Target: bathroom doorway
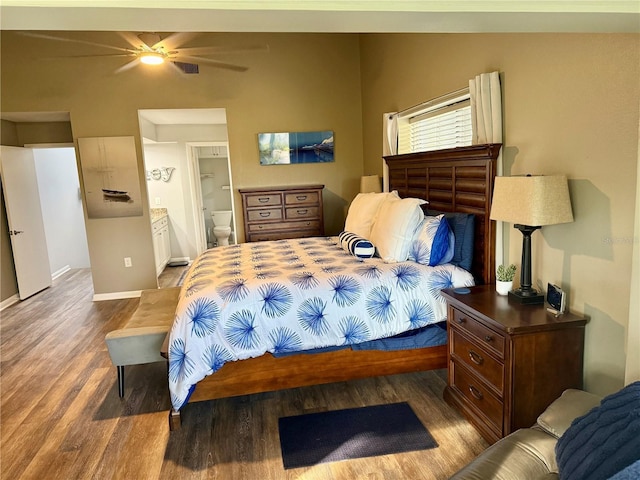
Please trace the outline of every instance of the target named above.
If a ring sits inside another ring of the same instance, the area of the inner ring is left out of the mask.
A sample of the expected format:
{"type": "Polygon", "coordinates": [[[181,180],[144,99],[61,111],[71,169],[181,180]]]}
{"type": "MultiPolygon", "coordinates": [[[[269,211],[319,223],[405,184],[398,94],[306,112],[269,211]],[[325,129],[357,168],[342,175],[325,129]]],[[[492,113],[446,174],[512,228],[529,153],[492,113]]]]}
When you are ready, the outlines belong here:
{"type": "Polygon", "coordinates": [[[200,219],[196,222],[202,225],[200,242],[204,248],[236,243],[236,217],[233,202],[233,192],[228,143],[224,142],[211,142],[209,143],[190,143],[191,153],[192,183],[197,186],[194,190],[199,192],[195,199],[194,212],[200,212],[200,219]]]}
{"type": "MultiPolygon", "coordinates": [[[[199,148],[203,149],[203,155],[223,160],[229,181],[225,183],[230,189],[224,193],[229,194],[230,210],[234,212],[226,118],[226,110],[222,108],[198,108],[194,109],[151,109],[139,110],[139,120],[143,146],[143,156],[146,174],[149,205],[153,213],[159,212],[166,214],[168,230],[170,256],[169,265],[189,263],[207,248],[208,241],[211,237],[211,218],[210,211],[206,212],[209,221],[205,222],[205,217],[199,160],[199,148]]],[[[230,224],[234,233],[232,238],[235,242],[235,214],[230,224]]],[[[209,174],[208,165],[203,165],[203,171],[209,174]]],[[[165,252],[166,247],[158,250],[165,252]]]]}

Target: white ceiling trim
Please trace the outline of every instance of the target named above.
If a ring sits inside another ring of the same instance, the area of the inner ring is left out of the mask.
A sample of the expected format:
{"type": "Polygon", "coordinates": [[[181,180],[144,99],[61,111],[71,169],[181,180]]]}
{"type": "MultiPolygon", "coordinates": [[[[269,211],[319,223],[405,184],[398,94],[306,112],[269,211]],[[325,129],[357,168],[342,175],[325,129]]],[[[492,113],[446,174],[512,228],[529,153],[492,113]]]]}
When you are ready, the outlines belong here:
{"type": "Polygon", "coordinates": [[[225,1],[207,0],[29,0],[3,0],[3,6],[14,6],[84,8],[120,8],[181,9],[216,10],[335,11],[344,11],[367,12],[378,11],[389,12],[394,11],[417,12],[599,12],[638,13],[640,9],[637,0],[540,0],[385,0],[288,0],[284,1],[262,0],[229,0],[225,1]]]}
{"type": "Polygon", "coordinates": [[[336,32],[353,33],[376,32],[458,33],[465,32],[640,32],[640,1],[610,1],[605,2],[592,0],[572,1],[473,1],[427,1],[415,0],[393,1],[343,1],[321,2],[313,0],[267,1],[229,1],[225,2],[184,0],[180,1],[136,0],[121,1],[51,0],[30,1],[28,5],[19,0],[2,0],[0,27],[4,30],[187,31],[210,32],[336,32]]]}

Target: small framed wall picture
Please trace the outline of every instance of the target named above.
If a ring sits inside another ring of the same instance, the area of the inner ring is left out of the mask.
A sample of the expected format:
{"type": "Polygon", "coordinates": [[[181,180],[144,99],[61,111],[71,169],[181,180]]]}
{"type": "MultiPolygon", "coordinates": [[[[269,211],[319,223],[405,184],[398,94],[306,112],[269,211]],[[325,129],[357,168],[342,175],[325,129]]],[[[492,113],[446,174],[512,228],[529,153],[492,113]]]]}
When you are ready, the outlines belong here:
{"type": "Polygon", "coordinates": [[[292,132],[270,133],[258,133],[258,140],[261,165],[303,164],[314,163],[325,163],[334,161],[334,136],[333,131],[316,131],[312,132],[292,132]]]}

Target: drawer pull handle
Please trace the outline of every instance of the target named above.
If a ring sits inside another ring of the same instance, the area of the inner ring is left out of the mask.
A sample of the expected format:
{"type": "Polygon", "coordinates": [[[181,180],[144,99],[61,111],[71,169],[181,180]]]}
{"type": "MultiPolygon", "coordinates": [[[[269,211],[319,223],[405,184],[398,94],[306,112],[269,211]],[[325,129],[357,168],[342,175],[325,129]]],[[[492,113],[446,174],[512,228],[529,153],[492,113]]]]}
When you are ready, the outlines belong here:
{"type": "Polygon", "coordinates": [[[307,199],[307,196],[305,195],[300,195],[296,196],[296,198],[298,201],[303,201],[307,199]]]}
{"type": "Polygon", "coordinates": [[[260,212],[260,216],[264,218],[266,218],[270,216],[271,212],[260,212]]]}
{"type": "Polygon", "coordinates": [[[486,335],[484,338],[484,340],[488,343],[492,342],[493,341],[493,337],[490,335],[486,335]]]}
{"type": "Polygon", "coordinates": [[[466,322],[466,318],[462,317],[457,317],[456,319],[459,324],[462,324],[466,322]]]}
{"type": "Polygon", "coordinates": [[[472,350],[470,351],[469,352],[469,357],[471,361],[477,365],[481,365],[483,362],[483,357],[474,351],[472,350]]]}
{"type": "Polygon", "coordinates": [[[482,400],[483,398],[483,394],[477,389],[473,386],[470,385],[469,387],[469,391],[473,397],[477,399],[478,400],[482,400]]]}
{"type": "Polygon", "coordinates": [[[297,214],[299,215],[303,215],[307,214],[308,210],[309,209],[305,209],[301,210],[297,210],[297,214]]]}
{"type": "Polygon", "coordinates": [[[265,203],[269,202],[269,197],[262,197],[257,200],[261,203],[265,203]]]}
{"type": "Polygon", "coordinates": [[[258,225],[258,227],[259,229],[263,229],[263,225],[258,225]]]}

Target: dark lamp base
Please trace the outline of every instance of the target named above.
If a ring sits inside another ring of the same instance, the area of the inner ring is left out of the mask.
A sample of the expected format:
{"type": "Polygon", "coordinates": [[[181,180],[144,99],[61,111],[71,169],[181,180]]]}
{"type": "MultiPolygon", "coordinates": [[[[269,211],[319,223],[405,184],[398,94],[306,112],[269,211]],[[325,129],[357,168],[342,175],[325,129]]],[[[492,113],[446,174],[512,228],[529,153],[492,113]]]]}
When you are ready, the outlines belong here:
{"type": "Polygon", "coordinates": [[[544,303],[544,294],[539,293],[535,290],[531,290],[523,291],[521,289],[517,289],[508,292],[508,296],[509,300],[516,303],[536,305],[544,303]]]}

